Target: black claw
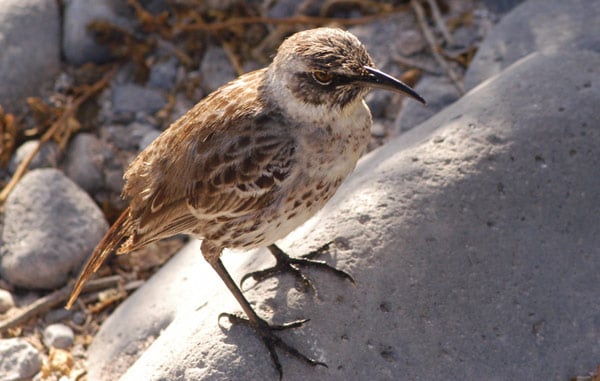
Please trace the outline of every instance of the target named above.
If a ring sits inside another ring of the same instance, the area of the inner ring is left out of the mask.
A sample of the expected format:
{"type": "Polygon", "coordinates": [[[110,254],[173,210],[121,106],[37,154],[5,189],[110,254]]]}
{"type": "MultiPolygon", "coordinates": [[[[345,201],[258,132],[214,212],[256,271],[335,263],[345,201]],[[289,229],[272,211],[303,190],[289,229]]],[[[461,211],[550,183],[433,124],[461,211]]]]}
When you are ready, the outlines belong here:
{"type": "Polygon", "coordinates": [[[248,319],[236,314],[226,313],[219,314],[219,320],[226,316],[231,324],[240,324],[250,326],[258,333],[261,340],[269,352],[272,361],[281,379],[283,374],[282,367],[275,348],[278,347],[292,356],[312,366],[321,366],[328,367],[325,363],[312,359],[300,352],[296,349],[285,342],[279,337],[272,332],[300,327],[310,319],[302,319],[279,325],[270,325],[262,319],[258,320],[258,325],[248,319]]]}
{"type": "Polygon", "coordinates": [[[245,281],[251,278],[257,283],[259,283],[270,277],[283,273],[290,273],[295,276],[298,282],[302,284],[302,290],[306,292],[309,289],[316,290],[311,280],[306,277],[301,271],[300,267],[313,267],[327,271],[336,276],[348,280],[354,284],[355,282],[351,275],[343,271],[329,265],[325,262],[320,260],[314,260],[313,258],[326,253],[334,242],[331,241],[317,249],[299,258],[293,258],[289,256],[275,245],[271,245],[268,247],[270,251],[276,259],[276,264],[269,268],[248,273],[243,276],[240,281],[240,287],[242,288],[245,281]]]}
{"type": "Polygon", "coordinates": [[[329,252],[329,250],[332,244],[335,244],[335,241],[330,241],[318,248],[306,254],[301,256],[301,258],[310,259],[312,259],[325,253],[329,252]]]}
{"type": "Polygon", "coordinates": [[[284,331],[282,330],[297,328],[301,326],[305,323],[311,320],[309,319],[300,319],[302,320],[298,320],[287,323],[285,323],[281,325],[270,325],[271,330],[284,331]]]}

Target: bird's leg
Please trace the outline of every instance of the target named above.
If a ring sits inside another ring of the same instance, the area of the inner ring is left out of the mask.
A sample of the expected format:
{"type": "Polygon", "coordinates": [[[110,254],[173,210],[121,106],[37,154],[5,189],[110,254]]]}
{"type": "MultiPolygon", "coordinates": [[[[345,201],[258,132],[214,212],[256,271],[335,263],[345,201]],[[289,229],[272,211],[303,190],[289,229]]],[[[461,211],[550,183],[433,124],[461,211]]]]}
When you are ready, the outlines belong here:
{"type": "Polygon", "coordinates": [[[211,258],[209,262],[227,286],[241,306],[247,318],[228,313],[221,313],[218,318],[227,317],[231,324],[243,324],[251,326],[257,333],[268,350],[281,379],[283,374],[282,367],[275,349],[277,347],[310,365],[315,366],[319,365],[327,367],[325,363],[317,361],[306,356],[286,343],[273,332],[285,329],[298,327],[308,321],[308,319],[299,320],[282,325],[270,325],[264,320],[258,316],[239,288],[235,283],[224,266],[221,260],[218,258],[211,258]]]}
{"type": "Polygon", "coordinates": [[[347,279],[354,283],[352,276],[345,272],[329,265],[324,261],[316,260],[312,259],[328,251],[330,246],[334,242],[329,242],[315,250],[299,258],[292,258],[274,244],[268,246],[269,250],[276,260],[276,264],[272,267],[248,273],[244,275],[240,281],[240,287],[242,287],[244,282],[251,277],[257,283],[275,275],[287,272],[295,276],[302,285],[303,290],[314,289],[314,285],[301,271],[300,267],[312,267],[324,270],[329,272],[340,278],[347,279]]]}

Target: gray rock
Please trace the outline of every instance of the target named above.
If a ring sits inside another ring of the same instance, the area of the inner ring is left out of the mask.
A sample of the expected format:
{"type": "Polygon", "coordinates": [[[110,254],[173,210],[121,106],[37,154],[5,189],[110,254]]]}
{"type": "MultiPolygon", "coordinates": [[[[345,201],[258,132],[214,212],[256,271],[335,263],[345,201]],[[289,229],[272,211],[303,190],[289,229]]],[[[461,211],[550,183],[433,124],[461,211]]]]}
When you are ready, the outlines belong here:
{"type": "Polygon", "coordinates": [[[178,66],[178,60],[172,56],[170,59],[158,62],[152,65],[149,76],[148,83],[151,86],[162,89],[168,90],[174,87],[177,74],[178,66]]]}
{"type": "Polygon", "coordinates": [[[357,36],[359,40],[363,43],[372,57],[376,65],[383,70],[388,71],[392,68],[397,68],[396,57],[401,56],[410,56],[420,52],[427,47],[426,41],[421,34],[415,18],[412,14],[403,12],[393,14],[370,23],[354,26],[347,30],[357,36]]]}
{"type": "Polygon", "coordinates": [[[560,0],[529,0],[515,8],[503,18],[484,40],[465,75],[464,82],[466,89],[471,89],[486,79],[495,75],[521,58],[535,51],[550,53],[570,49],[587,49],[600,52],[600,2],[596,0],[573,0],[568,2],[560,0]]]}
{"type": "MultiPolygon", "coordinates": [[[[38,168],[53,167],[57,167],[59,152],[56,142],[49,141],[44,144],[39,152],[33,158],[28,167],[30,170],[38,168]]],[[[36,149],[39,144],[39,140],[29,140],[22,144],[18,148],[11,158],[9,169],[10,173],[14,173],[23,160],[34,150],[36,149]]]]}
{"type": "MultiPolygon", "coordinates": [[[[356,35],[365,46],[372,57],[376,66],[387,73],[400,78],[401,72],[395,60],[397,56],[410,56],[423,50],[427,46],[424,38],[417,32],[418,28],[414,16],[409,13],[397,13],[371,23],[355,26],[347,30],[356,35]]],[[[395,119],[398,109],[392,100],[399,99],[399,95],[386,91],[373,91],[367,96],[366,100],[374,118],[385,118],[395,119]]]]}
{"type": "Polygon", "coordinates": [[[52,324],[60,322],[66,319],[70,318],[73,312],[71,310],[67,310],[61,306],[59,304],[59,308],[48,311],[44,316],[44,322],[48,324],[52,324]]]}
{"type": "Polygon", "coordinates": [[[106,187],[111,191],[120,194],[124,186],[124,181],[123,177],[124,173],[122,169],[110,169],[105,171],[106,187]]]}
{"type": "Polygon", "coordinates": [[[301,3],[297,1],[291,0],[281,0],[283,1],[269,2],[264,2],[265,5],[268,4],[268,9],[266,9],[266,16],[272,18],[280,18],[289,17],[293,15],[297,15],[299,12],[299,8],[303,8],[305,3],[301,3]]]}
{"type": "Polygon", "coordinates": [[[84,312],[80,311],[75,311],[72,315],[72,322],[77,325],[82,325],[84,324],[86,320],[86,316],[84,312]]]}
{"type": "Polygon", "coordinates": [[[51,324],[44,329],[43,334],[43,341],[45,346],[49,348],[53,347],[61,349],[67,349],[73,345],[74,339],[74,333],[72,329],[68,326],[63,324],[51,324]]]}
{"type": "Polygon", "coordinates": [[[385,125],[379,122],[375,121],[374,121],[371,127],[371,136],[378,138],[384,138],[387,134],[387,130],[385,125]]]}
{"type": "Polygon", "coordinates": [[[157,130],[151,125],[146,123],[134,122],[127,125],[111,125],[103,127],[101,133],[102,138],[113,144],[118,148],[122,150],[134,151],[140,149],[142,139],[148,134],[155,132],[157,130]]]}
{"type": "Polygon", "coordinates": [[[202,87],[205,92],[209,93],[215,90],[221,86],[236,78],[237,74],[232,66],[224,49],[219,46],[210,46],[207,49],[203,57],[200,69],[202,77],[202,87]]]}
{"type": "MultiPolygon", "coordinates": [[[[355,276],[356,287],[315,270],[308,273],[318,288],[317,294],[296,292],[292,276],[280,276],[250,288],[244,293],[262,316],[277,323],[303,318],[312,319],[301,328],[280,333],[287,342],[330,366],[312,368],[279,352],[286,380],[324,379],[427,380],[443,378],[454,380],[566,380],[581,370],[594,369],[600,356],[597,298],[600,288],[597,275],[600,270],[600,181],[596,175],[600,164],[600,131],[595,125],[600,89],[594,82],[600,73],[600,55],[588,52],[529,55],[424,123],[363,158],[354,174],[320,213],[279,244],[291,254],[301,254],[334,238],[337,246],[324,259],[355,276]]],[[[118,379],[124,381],[146,379],[273,379],[277,376],[263,345],[247,327],[217,326],[217,315],[224,311],[239,311],[239,306],[199,253],[197,241],[186,247],[107,319],[89,349],[89,379],[118,379]]],[[[264,250],[250,255],[224,255],[225,264],[236,279],[249,270],[263,267],[270,259],[264,250]]]]}
{"type": "Polygon", "coordinates": [[[42,363],[41,356],[36,348],[24,339],[20,338],[12,338],[8,339],[0,339],[0,379],[5,380],[25,380],[30,378],[40,371],[42,363]]]}
{"type": "Polygon", "coordinates": [[[161,12],[165,12],[170,10],[169,1],[167,0],[143,0],[139,2],[144,8],[146,10],[151,13],[155,15],[161,13],[161,12]]]}
{"type": "Polygon", "coordinates": [[[399,134],[407,131],[415,127],[425,121],[450,104],[457,100],[460,96],[457,90],[450,80],[446,77],[440,77],[426,76],[415,86],[415,90],[427,101],[427,107],[424,107],[419,103],[411,101],[405,101],[403,106],[394,123],[394,133],[399,134]]]}
{"type": "Polygon", "coordinates": [[[56,0],[3,0],[0,5],[0,84],[0,103],[7,112],[24,106],[25,97],[39,95],[45,84],[49,86],[50,82],[60,70],[60,15],[56,0]]]}
{"type": "Polygon", "coordinates": [[[161,133],[161,131],[157,130],[150,130],[144,134],[140,140],[139,145],[139,149],[142,150],[144,149],[158,137],[161,133]]]}
{"type": "Polygon", "coordinates": [[[142,86],[131,83],[126,83],[112,86],[112,97],[113,111],[116,113],[137,113],[152,114],[158,111],[165,106],[167,101],[165,95],[161,90],[142,86]]]}
{"type": "Polygon", "coordinates": [[[2,289],[0,289],[0,314],[2,314],[6,312],[15,306],[15,304],[13,296],[9,291],[2,289]]]}
{"type": "Polygon", "coordinates": [[[69,147],[67,158],[66,171],[67,176],[87,192],[92,193],[102,187],[104,183],[104,178],[102,169],[102,165],[104,160],[104,148],[101,141],[95,135],[88,133],[79,133],[73,139],[69,147]]]}
{"type": "Polygon", "coordinates": [[[516,6],[523,2],[523,0],[483,0],[483,2],[488,9],[493,12],[498,13],[506,13],[511,10],[516,6]]]}
{"type": "Polygon", "coordinates": [[[97,1],[79,0],[70,0],[65,3],[64,13],[63,36],[63,53],[68,62],[72,64],[79,65],[88,62],[103,63],[108,61],[112,58],[108,49],[104,46],[97,44],[92,33],[88,29],[89,24],[94,21],[106,21],[114,25],[125,28],[130,28],[130,19],[121,15],[127,14],[127,3],[119,0],[101,0],[97,1]]]}
{"type": "Polygon", "coordinates": [[[4,228],[2,234],[2,254],[0,260],[0,273],[4,279],[19,287],[49,289],[64,285],[71,274],[77,271],[107,230],[107,224],[101,211],[88,195],[62,173],[55,169],[37,169],[26,174],[9,196],[4,206],[4,228]]]}

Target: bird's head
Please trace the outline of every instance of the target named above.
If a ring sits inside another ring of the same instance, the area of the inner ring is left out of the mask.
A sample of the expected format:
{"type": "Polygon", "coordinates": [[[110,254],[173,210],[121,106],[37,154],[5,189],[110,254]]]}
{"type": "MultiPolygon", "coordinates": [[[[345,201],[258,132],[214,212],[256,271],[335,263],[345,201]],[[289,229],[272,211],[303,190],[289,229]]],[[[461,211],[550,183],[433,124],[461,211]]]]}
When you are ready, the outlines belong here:
{"type": "Polygon", "coordinates": [[[338,106],[341,110],[348,105],[361,100],[371,88],[377,87],[402,93],[424,103],[424,99],[408,86],[400,81],[374,68],[374,63],[361,42],[352,34],[339,29],[329,28],[317,28],[296,33],[283,42],[279,49],[269,70],[272,78],[287,89],[293,97],[307,105],[320,105],[331,109],[338,106]]]}

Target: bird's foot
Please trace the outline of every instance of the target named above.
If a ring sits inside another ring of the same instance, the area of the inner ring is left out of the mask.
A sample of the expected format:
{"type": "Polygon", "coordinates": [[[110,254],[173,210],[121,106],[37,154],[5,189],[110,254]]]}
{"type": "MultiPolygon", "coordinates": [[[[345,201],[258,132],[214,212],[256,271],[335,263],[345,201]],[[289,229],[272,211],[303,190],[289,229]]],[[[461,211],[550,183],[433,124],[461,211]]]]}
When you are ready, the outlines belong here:
{"type": "Polygon", "coordinates": [[[227,317],[231,325],[240,324],[249,326],[257,332],[261,340],[269,352],[272,361],[279,374],[281,380],[283,375],[282,366],[276,351],[276,347],[278,347],[292,356],[312,366],[321,366],[328,367],[325,363],[313,359],[303,354],[296,349],[285,342],[273,332],[293,328],[298,328],[310,320],[308,319],[303,319],[279,325],[270,325],[260,317],[256,323],[249,319],[235,314],[227,313],[222,313],[218,316],[220,321],[222,317],[227,317]]]}
{"type": "Polygon", "coordinates": [[[295,276],[297,280],[302,286],[302,290],[306,291],[311,288],[314,292],[314,286],[311,280],[302,273],[301,267],[312,267],[327,271],[340,278],[350,280],[353,284],[355,282],[351,275],[328,264],[324,261],[312,259],[327,252],[333,242],[332,241],[309,253],[298,258],[292,258],[275,245],[270,245],[268,248],[276,260],[276,264],[269,268],[248,273],[243,276],[240,281],[240,287],[243,287],[243,283],[251,277],[257,284],[270,277],[284,273],[290,273],[295,276]]]}

